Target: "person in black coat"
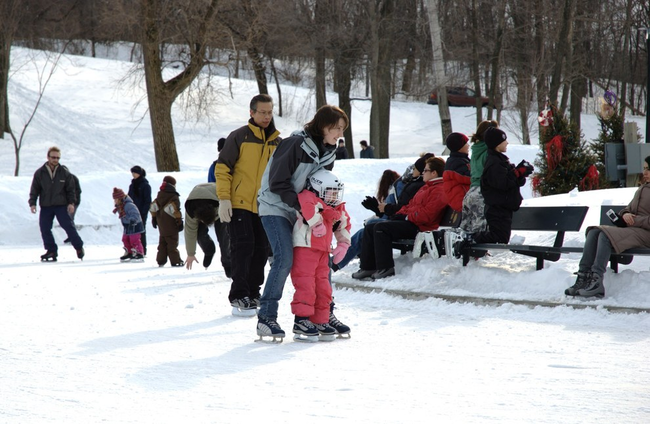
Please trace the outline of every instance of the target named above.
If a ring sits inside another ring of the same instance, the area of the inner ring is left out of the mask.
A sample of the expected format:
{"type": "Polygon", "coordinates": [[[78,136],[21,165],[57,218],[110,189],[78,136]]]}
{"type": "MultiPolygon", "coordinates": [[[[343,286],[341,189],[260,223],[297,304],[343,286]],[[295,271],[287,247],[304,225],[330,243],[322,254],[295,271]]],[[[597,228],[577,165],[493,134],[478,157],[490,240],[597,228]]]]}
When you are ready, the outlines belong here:
{"type": "Polygon", "coordinates": [[[343,139],[339,139],[338,142],[338,146],[336,149],[336,160],[347,159],[349,158],[348,152],[345,146],[345,140],[343,139]]]}
{"type": "Polygon", "coordinates": [[[147,252],[146,229],[146,226],[150,205],[152,201],[151,194],[151,187],[146,177],[146,171],[140,166],[136,165],[131,168],[131,171],[133,178],[128,190],[128,195],[139,210],[145,231],[141,233],[141,241],[144,251],[145,257],[147,252]]]}
{"type": "Polygon", "coordinates": [[[513,213],[518,210],[523,199],[519,188],[525,184],[525,178],[533,172],[533,166],[524,160],[517,166],[510,163],[508,158],[505,154],[508,145],[506,133],[497,128],[489,128],[484,135],[484,141],[488,148],[487,157],[481,178],[481,189],[486,205],[485,213],[488,229],[473,236],[473,241],[477,243],[508,243],[510,239],[513,213]]]}

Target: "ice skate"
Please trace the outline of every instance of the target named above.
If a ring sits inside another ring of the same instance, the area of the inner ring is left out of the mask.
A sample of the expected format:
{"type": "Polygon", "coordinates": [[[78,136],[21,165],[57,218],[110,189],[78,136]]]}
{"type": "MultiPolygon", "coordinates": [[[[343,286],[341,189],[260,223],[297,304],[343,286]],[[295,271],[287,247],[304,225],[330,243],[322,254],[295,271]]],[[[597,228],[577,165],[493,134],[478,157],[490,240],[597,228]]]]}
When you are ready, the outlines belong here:
{"type": "Polygon", "coordinates": [[[330,342],[335,339],[337,335],[337,331],[327,323],[322,324],[314,324],[319,334],[318,339],[319,341],[330,342]]]}
{"type": "Polygon", "coordinates": [[[351,338],[350,331],[350,327],[344,324],[336,318],[333,312],[334,308],[333,302],[330,306],[329,325],[336,330],[337,334],[337,338],[351,338]]]}
{"type": "Polygon", "coordinates": [[[144,256],[141,254],[137,253],[133,255],[132,254],[131,262],[144,262],[144,256]]]}
{"type": "Polygon", "coordinates": [[[257,308],[253,305],[248,297],[245,297],[241,299],[235,299],[231,301],[232,311],[232,316],[243,317],[252,317],[256,316],[257,312],[257,308]]]}
{"type": "Polygon", "coordinates": [[[281,328],[275,320],[260,317],[258,320],[257,329],[257,334],[260,338],[254,341],[256,342],[276,344],[282,343],[285,336],[285,332],[281,328]]]}
{"type": "Polygon", "coordinates": [[[76,250],[77,256],[80,260],[84,260],[83,259],[85,255],[85,251],[82,246],[81,248],[80,248],[76,250]]]}
{"type": "Polygon", "coordinates": [[[294,336],[294,340],[301,342],[307,342],[311,343],[318,342],[319,338],[319,332],[315,325],[306,317],[300,317],[296,316],[294,322],[293,330],[294,336]]]}
{"type": "Polygon", "coordinates": [[[42,262],[56,262],[57,260],[58,253],[55,251],[48,251],[40,257],[42,262]]]}
{"type": "Polygon", "coordinates": [[[439,256],[438,250],[436,246],[434,235],[430,230],[426,232],[419,232],[415,238],[413,252],[412,251],[413,258],[417,259],[426,253],[430,255],[432,259],[437,259],[439,256]]]}
{"type": "Polygon", "coordinates": [[[461,258],[461,252],[454,249],[458,243],[463,240],[462,236],[458,233],[452,230],[446,230],[444,234],[444,238],[445,250],[447,257],[461,258]]]}
{"type": "Polygon", "coordinates": [[[128,262],[132,260],[133,258],[133,254],[125,251],[125,253],[124,255],[120,257],[120,262],[128,262]]]}

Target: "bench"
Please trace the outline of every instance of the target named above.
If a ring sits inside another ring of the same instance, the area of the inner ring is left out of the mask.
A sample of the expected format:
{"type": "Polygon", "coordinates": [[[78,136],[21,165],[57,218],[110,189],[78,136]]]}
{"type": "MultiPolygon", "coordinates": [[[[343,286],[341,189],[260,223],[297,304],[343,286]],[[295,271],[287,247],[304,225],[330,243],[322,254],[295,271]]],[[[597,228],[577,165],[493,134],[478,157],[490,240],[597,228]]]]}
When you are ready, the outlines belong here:
{"type": "MultiPolygon", "coordinates": [[[[460,225],[461,217],[461,213],[455,210],[448,206],[444,215],[438,227],[457,227],[460,225]]],[[[400,239],[392,242],[393,249],[399,250],[402,255],[408,252],[413,250],[414,244],[415,239],[400,239]]]]}
{"type": "Polygon", "coordinates": [[[463,266],[467,265],[471,257],[482,257],[490,250],[509,250],[516,253],[537,258],[536,270],[543,269],[545,260],[558,261],[562,253],[581,252],[583,248],[569,247],[563,247],[565,231],[579,231],[588,211],[588,206],[559,206],[555,207],[545,206],[541,207],[523,206],[513,215],[512,231],[534,231],[557,232],[553,246],[542,246],[530,245],[481,243],[472,245],[467,251],[463,252],[463,266]]]}

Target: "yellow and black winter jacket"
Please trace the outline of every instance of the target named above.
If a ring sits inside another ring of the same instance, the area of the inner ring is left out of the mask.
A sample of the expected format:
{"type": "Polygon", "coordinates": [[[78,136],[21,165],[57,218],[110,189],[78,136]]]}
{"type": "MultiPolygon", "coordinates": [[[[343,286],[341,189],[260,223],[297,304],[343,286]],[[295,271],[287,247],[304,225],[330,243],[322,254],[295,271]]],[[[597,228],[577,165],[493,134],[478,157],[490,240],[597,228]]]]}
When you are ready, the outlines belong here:
{"type": "Polygon", "coordinates": [[[216,185],[216,193],[219,200],[231,200],[233,209],[242,209],[257,213],[257,195],[260,188],[261,180],[267,164],[281,140],[273,122],[265,129],[258,127],[251,118],[247,125],[232,132],[227,138],[221,151],[215,167],[216,185]]]}

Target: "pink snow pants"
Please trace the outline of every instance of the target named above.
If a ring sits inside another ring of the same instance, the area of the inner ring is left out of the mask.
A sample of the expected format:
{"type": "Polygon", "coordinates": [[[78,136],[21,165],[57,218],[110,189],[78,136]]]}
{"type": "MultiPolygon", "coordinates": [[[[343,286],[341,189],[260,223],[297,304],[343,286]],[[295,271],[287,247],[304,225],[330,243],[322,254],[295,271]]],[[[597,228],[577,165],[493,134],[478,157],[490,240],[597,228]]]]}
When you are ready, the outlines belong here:
{"type": "Polygon", "coordinates": [[[330,305],[332,297],[332,291],[329,279],[329,253],[325,251],[314,250],[306,247],[294,247],[293,254],[293,265],[291,271],[291,276],[295,291],[291,307],[293,315],[304,317],[309,317],[310,321],[316,324],[321,324],[329,322],[330,305]]]}
{"type": "Polygon", "coordinates": [[[128,253],[133,253],[133,250],[140,254],[144,255],[144,248],[141,242],[141,236],[140,232],[135,234],[123,234],[122,240],[125,249],[127,249],[128,253]]]}

